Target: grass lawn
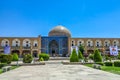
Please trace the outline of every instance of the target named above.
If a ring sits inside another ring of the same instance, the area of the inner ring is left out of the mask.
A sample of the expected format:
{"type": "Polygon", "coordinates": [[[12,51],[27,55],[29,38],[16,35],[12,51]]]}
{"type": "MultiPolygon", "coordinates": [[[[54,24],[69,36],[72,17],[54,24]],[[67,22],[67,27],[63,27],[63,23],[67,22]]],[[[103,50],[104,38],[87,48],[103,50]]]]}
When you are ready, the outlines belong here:
{"type": "Polygon", "coordinates": [[[120,76],[120,67],[116,67],[112,66],[111,67],[109,66],[102,66],[102,70],[107,71],[112,73],[119,74],[120,76]]]}
{"type": "Polygon", "coordinates": [[[2,69],[0,69],[0,75],[2,73],[2,69]]]}
{"type": "MultiPolygon", "coordinates": [[[[108,66],[103,66],[102,65],[101,70],[113,73],[118,74],[120,75],[120,67],[108,66]]],[[[85,64],[85,66],[92,67],[92,64],[85,64]]]]}
{"type": "MultiPolygon", "coordinates": [[[[20,66],[13,66],[12,65],[11,70],[18,68],[20,66]]],[[[2,69],[0,69],[0,74],[3,73],[2,69]]]]}

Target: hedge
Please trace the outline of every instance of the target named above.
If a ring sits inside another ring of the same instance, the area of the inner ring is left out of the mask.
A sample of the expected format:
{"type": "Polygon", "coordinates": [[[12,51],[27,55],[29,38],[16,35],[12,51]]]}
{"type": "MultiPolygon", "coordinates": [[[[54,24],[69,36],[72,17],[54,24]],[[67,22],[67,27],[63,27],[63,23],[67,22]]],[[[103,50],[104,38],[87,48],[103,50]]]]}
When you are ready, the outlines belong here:
{"type": "Polygon", "coordinates": [[[1,63],[5,63],[10,64],[12,60],[13,56],[12,58],[12,55],[8,54],[0,54],[0,61],[1,63]]]}
{"type": "Polygon", "coordinates": [[[105,62],[105,64],[104,62],[105,66],[113,66],[113,63],[111,62],[105,62]]]}
{"type": "Polygon", "coordinates": [[[102,62],[97,62],[94,64],[98,64],[104,66],[104,63],[102,62]]]}
{"type": "Polygon", "coordinates": [[[8,64],[5,63],[0,63],[0,69],[8,64]]]}
{"type": "Polygon", "coordinates": [[[115,67],[120,67],[120,61],[115,61],[114,64],[115,67]]]}
{"type": "Polygon", "coordinates": [[[40,55],[39,53],[39,61],[42,57],[43,59],[44,60],[46,61],[49,60],[49,55],[45,53],[41,53],[40,55]]]}

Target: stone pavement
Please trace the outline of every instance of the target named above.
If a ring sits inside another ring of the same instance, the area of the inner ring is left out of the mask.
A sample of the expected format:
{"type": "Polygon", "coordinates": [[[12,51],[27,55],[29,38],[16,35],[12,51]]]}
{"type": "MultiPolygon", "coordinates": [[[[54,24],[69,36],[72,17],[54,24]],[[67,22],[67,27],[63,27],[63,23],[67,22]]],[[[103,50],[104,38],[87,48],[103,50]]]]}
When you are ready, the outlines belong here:
{"type": "Polygon", "coordinates": [[[53,61],[52,63],[48,62],[48,63],[45,64],[47,65],[31,66],[22,66],[14,70],[1,74],[0,75],[0,80],[120,80],[120,75],[118,75],[106,72],[99,70],[94,69],[81,65],[64,65],[59,62],[57,63],[53,61]]]}

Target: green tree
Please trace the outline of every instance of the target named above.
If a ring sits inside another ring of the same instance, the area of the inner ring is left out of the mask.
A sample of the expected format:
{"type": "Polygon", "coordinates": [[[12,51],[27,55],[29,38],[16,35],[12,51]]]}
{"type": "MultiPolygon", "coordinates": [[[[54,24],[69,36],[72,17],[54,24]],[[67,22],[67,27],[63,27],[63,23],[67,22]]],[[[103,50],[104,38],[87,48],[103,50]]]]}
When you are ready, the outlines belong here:
{"type": "Polygon", "coordinates": [[[85,59],[84,58],[82,54],[81,51],[78,51],[78,56],[79,60],[85,59]]]}
{"type": "Polygon", "coordinates": [[[102,57],[99,51],[98,50],[97,48],[94,52],[94,62],[102,62],[102,57]]]}
{"type": "Polygon", "coordinates": [[[80,50],[83,55],[84,53],[84,47],[85,46],[81,45],[79,46],[79,50],[80,50]]]}
{"type": "Polygon", "coordinates": [[[78,62],[79,61],[78,56],[75,49],[74,48],[70,57],[70,62],[78,62]]]}
{"type": "Polygon", "coordinates": [[[13,53],[13,57],[12,61],[18,61],[19,57],[18,59],[18,54],[17,53],[13,53]]]}

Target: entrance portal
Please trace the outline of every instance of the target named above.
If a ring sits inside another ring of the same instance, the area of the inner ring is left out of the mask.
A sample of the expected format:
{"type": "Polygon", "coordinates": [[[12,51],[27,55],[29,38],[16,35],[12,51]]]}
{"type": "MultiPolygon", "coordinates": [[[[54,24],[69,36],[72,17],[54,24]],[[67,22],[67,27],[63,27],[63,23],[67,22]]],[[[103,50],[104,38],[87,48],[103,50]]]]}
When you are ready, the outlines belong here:
{"type": "Polygon", "coordinates": [[[52,40],[49,44],[49,52],[50,56],[59,56],[59,46],[57,42],[58,41],[52,40]]]}
{"type": "Polygon", "coordinates": [[[52,54],[56,53],[55,52],[55,50],[52,50],[52,54]]]}

